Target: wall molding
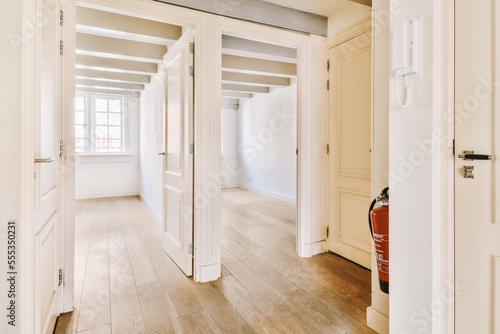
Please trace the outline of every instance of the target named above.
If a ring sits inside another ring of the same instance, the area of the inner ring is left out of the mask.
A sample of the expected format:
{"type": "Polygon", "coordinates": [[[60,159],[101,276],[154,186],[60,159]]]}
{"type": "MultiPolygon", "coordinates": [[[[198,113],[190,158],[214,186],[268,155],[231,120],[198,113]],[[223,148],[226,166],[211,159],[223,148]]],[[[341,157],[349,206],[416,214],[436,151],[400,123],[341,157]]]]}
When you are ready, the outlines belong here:
{"type": "Polygon", "coordinates": [[[367,308],[367,323],[368,327],[369,327],[375,331],[380,334],[389,334],[389,317],[376,310],[373,306],[371,306],[367,308]]]}
{"type": "Polygon", "coordinates": [[[140,196],[140,195],[139,191],[135,190],[131,190],[133,191],[123,191],[105,192],[101,193],[83,194],[78,195],[74,198],[77,200],[91,199],[104,198],[116,197],[135,196],[140,196]]]}
{"type": "Polygon", "coordinates": [[[263,195],[276,199],[295,205],[297,204],[297,202],[296,198],[268,191],[264,189],[250,186],[245,184],[240,184],[240,182],[237,186],[237,187],[250,191],[263,195]]]}
{"type": "Polygon", "coordinates": [[[327,50],[338,45],[343,43],[364,33],[370,31],[372,28],[372,19],[370,18],[359,23],[354,26],[326,39],[325,44],[327,50]]]}
{"type": "Polygon", "coordinates": [[[156,211],[151,203],[142,192],[139,195],[141,199],[146,205],[150,211],[157,221],[157,223],[161,226],[163,223],[163,218],[161,214],[160,214],[156,211]]]}

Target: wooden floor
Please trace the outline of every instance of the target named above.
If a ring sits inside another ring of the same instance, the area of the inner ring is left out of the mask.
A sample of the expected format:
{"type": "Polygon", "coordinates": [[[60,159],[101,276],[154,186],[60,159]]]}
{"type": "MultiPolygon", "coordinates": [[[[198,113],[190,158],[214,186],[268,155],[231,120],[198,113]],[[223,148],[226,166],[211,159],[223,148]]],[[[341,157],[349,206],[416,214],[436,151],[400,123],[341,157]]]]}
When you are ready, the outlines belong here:
{"type": "Polygon", "coordinates": [[[184,276],[161,248],[158,225],[138,196],[77,201],[75,255],[75,311],[60,316],[56,333],[114,334],[135,333],[375,333],[366,326],[366,309],[370,304],[370,272],[334,255],[324,254],[307,259],[295,256],[295,208],[288,204],[243,190],[236,189],[223,191],[222,258],[222,277],[215,282],[199,284],[184,276]]]}

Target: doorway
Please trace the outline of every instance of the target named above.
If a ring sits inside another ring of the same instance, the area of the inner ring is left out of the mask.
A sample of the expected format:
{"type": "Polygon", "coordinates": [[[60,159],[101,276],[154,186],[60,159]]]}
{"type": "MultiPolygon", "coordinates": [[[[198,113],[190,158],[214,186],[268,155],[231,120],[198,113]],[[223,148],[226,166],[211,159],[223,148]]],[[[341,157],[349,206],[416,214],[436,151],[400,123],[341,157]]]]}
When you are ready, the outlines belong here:
{"type": "Polygon", "coordinates": [[[221,121],[222,213],[222,238],[228,237],[224,233],[225,227],[265,236],[274,233],[291,239],[295,249],[297,212],[297,49],[224,34],[222,38],[222,73],[221,121]]]}

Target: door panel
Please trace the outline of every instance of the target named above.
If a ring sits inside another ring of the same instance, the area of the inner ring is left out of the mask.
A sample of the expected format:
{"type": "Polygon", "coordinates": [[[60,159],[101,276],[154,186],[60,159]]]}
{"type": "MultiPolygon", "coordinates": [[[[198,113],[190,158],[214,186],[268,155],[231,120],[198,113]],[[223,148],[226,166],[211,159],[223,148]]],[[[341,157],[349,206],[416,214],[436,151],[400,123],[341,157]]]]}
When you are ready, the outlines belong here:
{"type": "Polygon", "coordinates": [[[193,66],[193,54],[189,50],[189,46],[193,41],[193,30],[189,28],[167,53],[164,58],[166,84],[165,137],[164,192],[164,229],[162,235],[162,245],[164,250],[183,271],[188,276],[192,275],[193,259],[190,248],[193,238],[193,152],[189,149],[193,141],[193,119],[194,115],[193,106],[193,78],[190,74],[190,66],[193,66]]]}
{"type": "Polygon", "coordinates": [[[455,138],[456,149],[455,166],[455,270],[456,284],[455,319],[456,333],[493,333],[500,334],[500,301],[496,295],[500,289],[497,260],[500,255],[500,224],[498,218],[499,205],[495,195],[498,191],[500,164],[500,148],[498,141],[500,130],[498,124],[499,96],[494,97],[495,82],[499,81],[498,71],[494,77],[494,70],[499,71],[500,59],[495,50],[500,47],[498,41],[494,42],[500,32],[498,22],[500,18],[498,14],[491,15],[499,10],[492,1],[486,0],[471,1],[460,0],[456,2],[455,81],[455,138]],[[465,160],[458,157],[464,151],[473,151],[480,154],[494,155],[496,160],[465,160]],[[464,166],[474,167],[474,178],[464,178],[464,166]]]}
{"type": "Polygon", "coordinates": [[[61,186],[61,158],[59,154],[59,142],[61,138],[61,57],[59,53],[59,44],[61,33],[61,28],[59,20],[59,2],[52,0],[42,0],[42,6],[44,13],[39,17],[47,17],[47,22],[41,26],[40,82],[39,80],[40,104],[36,114],[35,170],[36,174],[35,183],[34,238],[35,262],[35,333],[52,333],[59,310],[59,290],[58,271],[60,267],[60,262],[61,186]]]}
{"type": "Polygon", "coordinates": [[[332,234],[329,239],[329,250],[368,268],[371,266],[371,240],[366,218],[370,200],[371,156],[370,152],[371,138],[371,33],[367,32],[330,49],[329,56],[331,67],[329,78],[330,82],[329,99],[329,142],[331,150],[328,157],[329,199],[329,224],[332,234]]]}

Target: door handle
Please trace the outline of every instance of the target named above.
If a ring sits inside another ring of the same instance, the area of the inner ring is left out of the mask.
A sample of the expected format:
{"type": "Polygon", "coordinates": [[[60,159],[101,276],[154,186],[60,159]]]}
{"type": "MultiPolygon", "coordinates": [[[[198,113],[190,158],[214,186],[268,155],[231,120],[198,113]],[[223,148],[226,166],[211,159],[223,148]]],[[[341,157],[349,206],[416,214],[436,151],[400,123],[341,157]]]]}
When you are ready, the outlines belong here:
{"type": "Polygon", "coordinates": [[[463,153],[458,155],[458,159],[459,158],[466,160],[494,160],[494,156],[493,155],[479,154],[475,154],[474,151],[463,151],[463,153]]]}
{"type": "Polygon", "coordinates": [[[34,163],[51,163],[55,161],[56,160],[52,157],[48,158],[35,158],[34,163]]]}
{"type": "Polygon", "coordinates": [[[167,154],[164,152],[160,152],[162,153],[158,153],[158,155],[164,156],[167,154]]]}

